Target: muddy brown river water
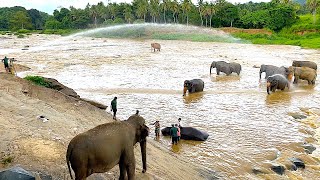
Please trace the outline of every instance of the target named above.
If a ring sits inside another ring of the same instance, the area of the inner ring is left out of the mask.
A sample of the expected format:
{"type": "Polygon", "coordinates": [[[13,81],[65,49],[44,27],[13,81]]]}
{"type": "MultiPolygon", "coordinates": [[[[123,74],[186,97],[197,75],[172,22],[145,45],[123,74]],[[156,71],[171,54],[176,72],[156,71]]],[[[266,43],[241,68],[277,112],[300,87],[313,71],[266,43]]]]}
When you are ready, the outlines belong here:
{"type": "MultiPolygon", "coordinates": [[[[247,44],[229,43],[173,41],[156,40],[162,47],[161,52],[151,52],[149,44],[155,40],[139,40],[80,37],[81,36],[67,37],[40,35],[33,35],[26,39],[2,39],[0,54],[16,58],[20,64],[27,65],[33,69],[28,72],[20,73],[19,76],[32,75],[39,75],[55,78],[64,84],[74,89],[83,97],[95,100],[108,105],[114,96],[118,96],[118,118],[124,120],[138,109],[149,125],[159,119],[162,127],[168,126],[172,123],[177,123],[177,118],[182,117],[182,126],[192,126],[208,132],[210,136],[206,142],[182,141],[176,146],[171,146],[169,138],[161,136],[157,141],[163,146],[192,162],[199,163],[218,173],[222,179],[320,179],[319,164],[320,153],[318,149],[311,155],[306,154],[301,145],[306,142],[318,147],[319,133],[317,129],[319,125],[320,94],[319,79],[313,87],[304,82],[291,86],[291,89],[267,95],[264,78],[259,82],[259,68],[253,68],[254,65],[268,64],[289,66],[293,60],[308,60],[313,61],[320,65],[320,51],[314,50],[307,50],[294,46],[268,46],[247,44]],[[208,69],[213,60],[221,60],[240,63],[243,67],[240,76],[233,74],[229,76],[221,75],[217,76],[214,69],[211,76],[208,69]],[[291,171],[286,171],[285,175],[277,175],[269,169],[271,164],[286,164],[289,157],[298,157],[304,160],[307,166],[305,170],[291,171]],[[204,92],[182,96],[183,80],[199,78],[205,82],[204,92]],[[308,118],[304,120],[296,120],[289,115],[293,113],[307,114],[308,118]],[[253,173],[251,169],[258,169],[265,172],[257,175],[253,173]],[[30,45],[29,50],[20,50],[24,45],[30,45]]],[[[150,125],[151,129],[150,139],[154,138],[154,128],[150,125]]]]}

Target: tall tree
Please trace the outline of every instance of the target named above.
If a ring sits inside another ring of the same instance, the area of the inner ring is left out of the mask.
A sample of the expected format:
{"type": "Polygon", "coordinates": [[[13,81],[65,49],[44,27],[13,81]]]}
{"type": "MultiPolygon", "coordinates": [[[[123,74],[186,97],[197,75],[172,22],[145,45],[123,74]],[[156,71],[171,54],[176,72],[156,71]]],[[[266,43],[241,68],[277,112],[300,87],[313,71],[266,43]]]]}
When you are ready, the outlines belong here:
{"type": "Polygon", "coordinates": [[[171,5],[171,9],[173,13],[173,15],[174,23],[178,23],[178,17],[179,9],[179,5],[177,1],[178,0],[173,0],[171,5]]]}
{"type": "Polygon", "coordinates": [[[191,9],[191,4],[192,4],[190,0],[183,0],[182,7],[183,12],[186,16],[186,19],[187,25],[188,27],[189,19],[189,12],[191,9]]]}
{"type": "Polygon", "coordinates": [[[203,0],[198,0],[198,11],[200,16],[201,22],[201,26],[203,26],[203,16],[202,18],[204,10],[203,0]]]}
{"type": "Polygon", "coordinates": [[[159,12],[159,7],[160,3],[159,5],[159,0],[150,0],[150,13],[152,17],[152,22],[155,23],[156,21],[156,17],[158,16],[159,12]]]}
{"type": "Polygon", "coordinates": [[[164,23],[166,23],[166,13],[169,8],[170,10],[170,6],[171,2],[170,0],[163,0],[163,3],[161,4],[163,12],[164,23]]]}
{"type": "Polygon", "coordinates": [[[10,20],[10,28],[14,30],[21,29],[32,29],[32,23],[31,19],[28,15],[26,11],[17,11],[10,20]]]}
{"type": "Polygon", "coordinates": [[[130,5],[129,4],[125,4],[124,15],[125,19],[127,23],[131,23],[133,20],[132,9],[130,5]]]}
{"type": "Polygon", "coordinates": [[[315,25],[316,21],[316,17],[317,9],[320,5],[320,0],[307,0],[307,5],[311,12],[312,12],[313,16],[313,22],[315,25]]]}
{"type": "Polygon", "coordinates": [[[96,29],[97,27],[97,22],[98,10],[96,5],[92,5],[89,10],[90,17],[92,17],[94,21],[94,25],[96,29]]]}

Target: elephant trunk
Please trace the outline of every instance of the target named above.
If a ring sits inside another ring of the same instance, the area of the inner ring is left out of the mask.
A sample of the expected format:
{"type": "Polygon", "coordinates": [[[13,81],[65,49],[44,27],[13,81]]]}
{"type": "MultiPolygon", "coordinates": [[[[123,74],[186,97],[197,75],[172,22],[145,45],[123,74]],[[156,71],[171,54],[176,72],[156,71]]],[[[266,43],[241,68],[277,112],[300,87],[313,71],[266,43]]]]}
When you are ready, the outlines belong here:
{"type": "Polygon", "coordinates": [[[185,96],[188,88],[186,87],[188,86],[184,86],[183,92],[183,96],[185,96]]]}
{"type": "Polygon", "coordinates": [[[140,145],[142,158],[143,170],[142,172],[145,173],[147,169],[146,158],[146,140],[142,141],[141,140],[140,145]]]}
{"type": "Polygon", "coordinates": [[[267,82],[267,93],[270,94],[270,90],[271,84],[268,80],[267,82]]]}
{"type": "Polygon", "coordinates": [[[212,71],[212,64],[210,67],[210,75],[212,71]]]}

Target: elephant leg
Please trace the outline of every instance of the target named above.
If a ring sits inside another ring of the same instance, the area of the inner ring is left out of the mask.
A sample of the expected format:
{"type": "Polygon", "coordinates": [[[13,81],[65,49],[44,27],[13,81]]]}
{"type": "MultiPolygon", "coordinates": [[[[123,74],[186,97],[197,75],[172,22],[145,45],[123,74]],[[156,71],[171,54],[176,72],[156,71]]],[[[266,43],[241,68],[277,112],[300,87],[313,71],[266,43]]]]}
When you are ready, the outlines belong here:
{"type": "Polygon", "coordinates": [[[128,180],[134,180],[135,178],[135,159],[133,147],[131,147],[131,149],[126,151],[124,159],[125,165],[126,170],[128,175],[128,180]]]}
{"type": "Polygon", "coordinates": [[[296,84],[298,83],[298,77],[295,76],[294,81],[293,83],[296,84]]]}
{"type": "Polygon", "coordinates": [[[87,168],[85,167],[81,167],[83,168],[77,169],[77,171],[75,171],[75,180],[85,180],[88,175],[87,174],[87,168]]]}
{"type": "Polygon", "coordinates": [[[218,68],[216,68],[217,75],[221,74],[220,73],[220,69],[218,68]]]}
{"type": "Polygon", "coordinates": [[[124,160],[123,156],[121,156],[119,164],[120,174],[119,180],[125,180],[126,178],[127,173],[126,168],[124,161],[124,160]]]}

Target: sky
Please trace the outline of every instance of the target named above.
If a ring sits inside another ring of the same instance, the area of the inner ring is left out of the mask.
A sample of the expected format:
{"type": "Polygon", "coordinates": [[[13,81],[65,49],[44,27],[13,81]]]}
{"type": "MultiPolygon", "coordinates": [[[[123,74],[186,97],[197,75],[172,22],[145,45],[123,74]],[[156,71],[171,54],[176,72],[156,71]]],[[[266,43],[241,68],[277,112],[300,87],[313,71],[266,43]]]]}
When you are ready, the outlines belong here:
{"type": "MultiPolygon", "coordinates": [[[[103,2],[104,4],[108,4],[108,2],[117,2],[115,3],[125,2],[129,3],[133,0],[0,0],[0,7],[7,7],[20,6],[24,7],[28,10],[33,8],[47,13],[52,15],[54,10],[60,7],[70,8],[68,7],[73,6],[76,8],[84,8],[89,2],[90,4],[91,5],[96,4],[99,2],[103,2]]],[[[245,3],[251,1],[249,0],[227,0],[228,2],[235,3],[245,3]]],[[[250,0],[253,2],[268,2],[271,0],[250,0]]],[[[192,0],[193,3],[196,4],[197,0],[192,0]]]]}

